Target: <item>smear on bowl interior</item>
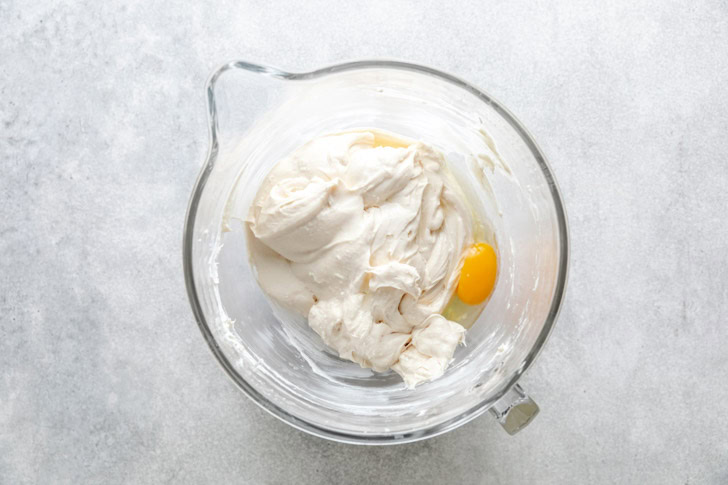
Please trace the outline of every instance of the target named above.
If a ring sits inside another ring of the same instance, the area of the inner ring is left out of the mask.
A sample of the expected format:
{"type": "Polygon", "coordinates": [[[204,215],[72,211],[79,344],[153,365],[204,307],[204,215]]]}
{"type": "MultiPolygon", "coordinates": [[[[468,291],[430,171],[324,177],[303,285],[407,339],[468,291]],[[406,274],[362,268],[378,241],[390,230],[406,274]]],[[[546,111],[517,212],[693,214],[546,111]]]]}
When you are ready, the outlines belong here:
{"type": "Polygon", "coordinates": [[[463,341],[466,330],[478,317],[495,285],[498,259],[492,245],[482,239],[481,224],[454,178],[449,173],[443,154],[427,144],[377,130],[321,136],[311,141],[274,166],[258,190],[247,217],[250,254],[261,288],[276,302],[307,317],[310,327],[342,357],[379,372],[395,370],[410,388],[443,375],[457,346],[463,341]]]}

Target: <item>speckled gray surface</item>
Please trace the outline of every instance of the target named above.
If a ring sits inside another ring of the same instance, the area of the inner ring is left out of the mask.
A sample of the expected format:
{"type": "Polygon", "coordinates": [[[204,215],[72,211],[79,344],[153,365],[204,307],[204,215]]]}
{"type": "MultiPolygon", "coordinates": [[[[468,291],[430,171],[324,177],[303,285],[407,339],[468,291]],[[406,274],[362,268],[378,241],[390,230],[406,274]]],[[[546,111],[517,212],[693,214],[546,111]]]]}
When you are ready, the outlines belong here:
{"type": "Polygon", "coordinates": [[[250,2],[27,2],[2,0],[0,10],[0,483],[440,483],[728,483],[728,230],[724,222],[728,201],[728,9],[725,1],[665,2],[480,2],[250,2]],[[369,448],[333,444],[292,429],[257,408],[225,378],[200,335],[186,301],[181,264],[181,233],[187,200],[208,145],[202,85],[211,71],[227,59],[242,58],[303,70],[351,58],[392,57],[433,65],[479,85],[500,99],[529,127],[552,162],[569,210],[573,248],[569,291],[559,324],[541,357],[522,381],[543,411],[523,433],[510,438],[488,415],[437,439],[399,447],[369,448]]]}

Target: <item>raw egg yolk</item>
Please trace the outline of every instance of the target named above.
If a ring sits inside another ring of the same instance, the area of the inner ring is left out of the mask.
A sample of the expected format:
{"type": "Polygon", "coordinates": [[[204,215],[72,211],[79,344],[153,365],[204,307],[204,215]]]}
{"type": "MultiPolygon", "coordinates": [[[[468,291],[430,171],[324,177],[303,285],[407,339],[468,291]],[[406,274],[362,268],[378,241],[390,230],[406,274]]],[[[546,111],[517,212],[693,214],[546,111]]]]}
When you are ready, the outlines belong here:
{"type": "Polygon", "coordinates": [[[491,293],[495,284],[497,269],[497,258],[494,249],[489,245],[485,243],[477,243],[470,248],[463,265],[460,276],[457,292],[458,297],[465,303],[469,305],[476,305],[484,302],[491,293]]]}

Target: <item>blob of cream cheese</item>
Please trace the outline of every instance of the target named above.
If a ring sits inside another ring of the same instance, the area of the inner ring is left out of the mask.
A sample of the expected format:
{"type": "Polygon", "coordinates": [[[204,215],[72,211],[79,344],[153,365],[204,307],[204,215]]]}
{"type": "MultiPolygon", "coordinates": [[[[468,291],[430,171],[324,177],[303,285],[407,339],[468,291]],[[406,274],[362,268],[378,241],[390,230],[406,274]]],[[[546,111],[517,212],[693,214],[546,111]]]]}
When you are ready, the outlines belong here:
{"type": "Polygon", "coordinates": [[[353,132],[317,137],[274,166],[259,189],[248,214],[250,256],[262,289],[281,305],[307,316],[310,327],[342,357],[379,372],[394,369],[409,388],[443,375],[465,333],[464,327],[440,315],[456,289],[464,252],[473,243],[472,216],[453,178],[447,174],[443,155],[425,143],[391,143],[381,146],[381,132],[353,132]]]}

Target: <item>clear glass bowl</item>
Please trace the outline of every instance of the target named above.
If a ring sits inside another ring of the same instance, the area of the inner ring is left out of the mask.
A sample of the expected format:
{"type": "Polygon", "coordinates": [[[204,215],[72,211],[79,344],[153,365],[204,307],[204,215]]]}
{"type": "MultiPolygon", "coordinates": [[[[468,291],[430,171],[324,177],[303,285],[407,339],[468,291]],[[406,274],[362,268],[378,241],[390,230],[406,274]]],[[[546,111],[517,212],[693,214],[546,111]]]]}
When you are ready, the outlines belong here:
{"type": "Polygon", "coordinates": [[[521,124],[493,98],[468,83],[431,68],[396,61],[364,61],[341,64],[306,73],[291,73],[242,61],[227,63],[212,75],[206,87],[210,120],[211,147],[190,200],[184,236],[184,266],[188,295],[199,326],[216,358],[234,382],[260,406],[294,427],[325,438],[354,443],[396,443],[428,438],[455,428],[490,409],[511,434],[526,425],[539,409],[516,384],[542,347],[555,322],[565,290],[568,255],[567,222],[561,197],[544,156],[521,124]],[[312,138],[323,134],[370,127],[382,129],[427,142],[442,150],[472,200],[487,214],[496,236],[499,255],[499,275],[494,293],[480,317],[466,335],[466,346],[459,347],[445,376],[408,391],[397,374],[378,374],[341,359],[327,349],[302,318],[275,306],[262,294],[248,259],[243,218],[261,181],[276,162],[312,138]]]}

